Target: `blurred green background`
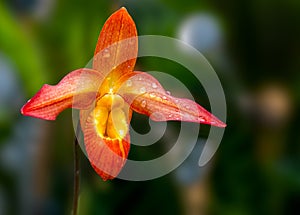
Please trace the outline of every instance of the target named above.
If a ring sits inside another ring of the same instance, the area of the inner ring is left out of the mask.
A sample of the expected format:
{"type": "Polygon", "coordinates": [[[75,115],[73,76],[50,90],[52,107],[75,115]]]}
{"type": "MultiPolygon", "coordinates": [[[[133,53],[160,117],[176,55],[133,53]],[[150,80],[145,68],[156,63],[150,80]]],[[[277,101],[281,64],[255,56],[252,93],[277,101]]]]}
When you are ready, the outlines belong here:
{"type": "MultiPolygon", "coordinates": [[[[169,36],[184,40],[202,52],[216,70],[223,86],[227,101],[228,126],[221,144],[212,161],[202,169],[196,165],[201,152],[201,141],[206,138],[210,126],[202,125],[198,145],[187,160],[176,171],[155,180],[140,182],[125,181],[117,179],[104,183],[91,168],[85,156],[81,155],[81,167],[80,214],[224,214],[237,215],[260,214],[300,214],[300,137],[299,133],[300,69],[300,2],[296,0],[254,1],[230,0],[226,1],[206,0],[175,1],[171,0],[136,0],[118,1],[100,0],[96,1],[78,0],[1,0],[0,6],[0,214],[70,214],[72,205],[73,183],[73,142],[74,134],[70,110],[64,111],[56,121],[48,122],[20,115],[20,107],[38,91],[44,83],[55,84],[65,75],[74,69],[84,67],[92,57],[99,32],[103,24],[110,14],[120,7],[125,6],[135,21],[140,35],[152,34],[169,36]]],[[[209,103],[200,84],[189,75],[182,75],[183,68],[175,63],[153,58],[138,59],[137,67],[145,71],[156,70],[176,75],[187,85],[197,101],[205,107],[209,107],[209,103]]],[[[142,159],[154,157],[164,153],[169,149],[162,147],[163,141],[146,148],[132,147],[129,158],[137,157],[142,159]]],[[[147,118],[133,115],[132,126],[141,132],[148,132],[149,126],[147,118]]],[[[179,123],[168,123],[168,128],[178,130],[179,123]]]]}

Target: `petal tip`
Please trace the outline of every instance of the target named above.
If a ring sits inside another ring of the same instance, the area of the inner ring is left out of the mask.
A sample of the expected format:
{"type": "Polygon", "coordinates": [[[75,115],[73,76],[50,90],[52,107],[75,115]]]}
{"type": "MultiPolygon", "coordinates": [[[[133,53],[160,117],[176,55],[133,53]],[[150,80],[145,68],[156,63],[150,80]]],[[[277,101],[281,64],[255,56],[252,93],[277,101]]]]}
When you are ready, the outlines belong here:
{"type": "Polygon", "coordinates": [[[124,6],[120,8],[120,9],[115,12],[115,14],[123,14],[121,13],[129,14],[126,8],[124,6]]]}
{"type": "Polygon", "coordinates": [[[21,110],[20,108],[20,113],[23,115],[25,115],[24,110],[24,106],[26,105],[22,106],[21,110]]]}
{"type": "Polygon", "coordinates": [[[228,125],[227,124],[220,120],[220,119],[213,115],[210,116],[212,117],[209,123],[211,125],[217,127],[224,128],[228,125]]]}
{"type": "Polygon", "coordinates": [[[31,110],[28,111],[28,105],[30,102],[30,100],[29,100],[21,107],[20,111],[22,115],[27,116],[29,111],[31,110]]]}
{"type": "Polygon", "coordinates": [[[222,128],[224,128],[228,125],[227,124],[221,121],[216,121],[218,122],[213,121],[212,123],[211,121],[211,125],[222,128]]]}
{"type": "Polygon", "coordinates": [[[124,6],[119,9],[121,11],[126,11],[127,12],[126,6],[125,8],[124,6]]]}
{"type": "Polygon", "coordinates": [[[55,115],[47,114],[42,111],[36,110],[33,108],[32,107],[32,99],[28,100],[26,104],[24,104],[20,110],[20,111],[22,115],[36,118],[44,120],[55,120],[56,118],[56,116],[55,115]]]}
{"type": "Polygon", "coordinates": [[[228,125],[215,116],[211,114],[211,117],[209,121],[208,119],[208,124],[209,124],[216,127],[224,128],[228,125]]]}

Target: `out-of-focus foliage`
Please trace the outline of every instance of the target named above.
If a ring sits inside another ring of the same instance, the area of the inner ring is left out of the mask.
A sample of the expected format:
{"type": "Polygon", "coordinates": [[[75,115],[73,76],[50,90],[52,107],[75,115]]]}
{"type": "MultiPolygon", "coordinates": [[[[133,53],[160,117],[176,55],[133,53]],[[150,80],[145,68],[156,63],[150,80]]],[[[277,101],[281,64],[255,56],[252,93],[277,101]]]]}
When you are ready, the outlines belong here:
{"type": "MultiPolygon", "coordinates": [[[[300,194],[300,137],[299,133],[300,77],[300,2],[295,0],[259,1],[241,1],[235,0],[223,1],[195,0],[187,1],[159,0],[94,1],[78,0],[32,0],[10,1],[0,1],[0,205],[0,214],[69,214],[71,210],[73,170],[73,138],[74,134],[70,111],[63,112],[55,122],[47,122],[22,116],[19,111],[22,104],[36,92],[44,83],[55,84],[69,71],[85,66],[92,57],[99,32],[104,22],[111,13],[122,6],[126,6],[136,23],[139,35],[154,34],[176,37],[182,39],[189,38],[189,42],[203,53],[215,69],[223,85],[228,107],[228,120],[224,138],[214,158],[206,167],[198,168],[195,164],[200,153],[196,146],[194,154],[176,171],[158,179],[142,182],[130,182],[117,179],[110,182],[102,182],[90,166],[85,156],[81,157],[81,177],[80,214],[236,214],[240,215],[255,214],[299,214],[300,194]]],[[[152,58],[140,58],[137,64],[138,69],[145,71],[162,71],[173,75],[187,85],[197,101],[209,108],[207,97],[199,82],[182,66],[164,59],[152,58]]],[[[150,158],[165,153],[167,149],[163,140],[156,144],[146,147],[132,146],[129,158],[150,158]]],[[[147,119],[134,114],[132,125],[139,132],[147,132],[149,125],[147,119]]],[[[209,126],[201,126],[200,137],[205,139],[209,126]]],[[[179,123],[169,123],[170,127],[178,130],[179,123]]]]}

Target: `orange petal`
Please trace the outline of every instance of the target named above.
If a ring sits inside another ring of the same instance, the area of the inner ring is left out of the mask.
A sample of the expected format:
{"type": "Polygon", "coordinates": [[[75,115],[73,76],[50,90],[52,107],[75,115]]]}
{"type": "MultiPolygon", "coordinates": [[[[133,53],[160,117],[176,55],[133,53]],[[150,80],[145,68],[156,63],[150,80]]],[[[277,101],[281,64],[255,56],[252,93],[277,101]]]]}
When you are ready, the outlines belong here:
{"type": "Polygon", "coordinates": [[[121,75],[132,71],[135,64],[138,50],[137,30],[134,22],[130,16],[125,8],[123,7],[110,16],[105,23],[99,36],[94,55],[93,68],[106,74],[112,72],[110,75],[113,80],[118,79],[121,75]]]}
{"type": "Polygon", "coordinates": [[[119,173],[124,165],[128,156],[129,151],[130,147],[130,137],[128,132],[124,139],[119,139],[117,138],[113,139],[106,137],[101,137],[97,134],[94,122],[94,119],[92,113],[86,118],[86,112],[87,111],[83,110],[80,118],[81,124],[85,126],[82,128],[83,132],[86,151],[90,162],[92,166],[100,177],[104,180],[111,179],[115,178],[119,173]],[[82,121],[87,120],[84,122],[82,121]]]}
{"type": "Polygon", "coordinates": [[[55,120],[58,114],[65,109],[70,107],[77,108],[87,108],[93,101],[96,97],[98,89],[104,77],[98,71],[90,69],[79,69],[70,73],[63,78],[57,85],[53,86],[49,85],[45,85],[37,92],[35,96],[31,99],[22,107],[21,112],[23,115],[32,116],[38,118],[49,120],[55,120]]]}
{"type": "Polygon", "coordinates": [[[224,127],[227,125],[221,121],[198,104],[191,100],[182,98],[178,98],[174,97],[167,93],[157,80],[152,76],[146,73],[140,72],[135,72],[131,74],[123,77],[120,81],[124,81],[122,85],[118,92],[125,100],[131,107],[136,112],[150,116],[151,119],[155,121],[166,121],[171,120],[186,121],[206,124],[210,124],[214,126],[220,127],[224,127]]]}

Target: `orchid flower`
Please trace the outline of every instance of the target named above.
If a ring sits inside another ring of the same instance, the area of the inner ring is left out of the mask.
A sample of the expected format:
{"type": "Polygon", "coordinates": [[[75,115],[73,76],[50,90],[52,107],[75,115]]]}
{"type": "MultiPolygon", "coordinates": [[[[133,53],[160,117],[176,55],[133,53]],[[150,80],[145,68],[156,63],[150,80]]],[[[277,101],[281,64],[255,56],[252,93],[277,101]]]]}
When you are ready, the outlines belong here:
{"type": "Polygon", "coordinates": [[[136,62],[138,47],[137,30],[134,22],[125,8],[121,8],[110,16],[105,23],[99,36],[94,55],[92,69],[84,68],[73,71],[68,74],[55,86],[45,85],[21,109],[21,114],[47,120],[55,120],[59,113],[70,107],[80,110],[80,123],[83,134],[86,152],[91,165],[103,180],[115,178],[121,170],[127,159],[130,147],[129,128],[132,112],[148,115],[153,121],[163,121],[174,120],[208,124],[224,128],[225,124],[194,101],[188,99],[172,97],[161,85],[156,79],[147,73],[133,70],[136,62]]]}

